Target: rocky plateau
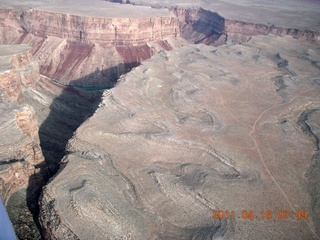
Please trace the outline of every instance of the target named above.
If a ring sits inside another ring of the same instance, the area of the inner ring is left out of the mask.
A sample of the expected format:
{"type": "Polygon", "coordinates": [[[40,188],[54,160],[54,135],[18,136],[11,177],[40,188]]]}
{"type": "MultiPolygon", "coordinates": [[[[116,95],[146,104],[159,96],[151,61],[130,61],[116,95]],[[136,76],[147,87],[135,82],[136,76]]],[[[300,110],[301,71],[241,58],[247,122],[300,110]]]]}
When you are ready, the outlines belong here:
{"type": "MultiPolygon", "coordinates": [[[[49,226],[50,231],[44,234],[50,239],[86,239],[93,235],[105,239],[213,239],[221,237],[228,239],[317,239],[319,198],[307,180],[315,178],[320,173],[313,170],[312,161],[318,144],[302,130],[298,120],[301,113],[308,112],[314,116],[308,119],[309,125],[319,112],[319,69],[309,62],[319,60],[319,49],[306,44],[302,48],[299,42],[289,37],[282,38],[270,36],[262,38],[254,38],[244,45],[227,45],[216,48],[203,45],[186,47],[158,54],[120,79],[116,87],[104,93],[103,100],[94,115],[78,128],[67,148],[69,153],[64,159],[65,168],[46,186],[43,195],[43,207],[40,215],[42,226],[49,226]],[[305,208],[311,216],[304,220],[298,220],[291,216],[290,220],[276,219],[270,221],[263,219],[256,220],[242,219],[212,219],[212,210],[232,210],[239,214],[246,209],[259,213],[264,209],[271,209],[275,212],[284,208],[293,213],[305,208]],[[308,55],[307,59],[298,56],[308,55]]],[[[317,123],[312,123],[312,132],[317,130],[317,123]]]]}
{"type": "Polygon", "coordinates": [[[76,0],[34,1],[15,1],[3,0],[0,5],[0,193],[19,239],[320,239],[320,142],[320,34],[319,1],[301,0],[271,2],[241,0],[233,3],[224,0],[124,1],[76,0]]]}

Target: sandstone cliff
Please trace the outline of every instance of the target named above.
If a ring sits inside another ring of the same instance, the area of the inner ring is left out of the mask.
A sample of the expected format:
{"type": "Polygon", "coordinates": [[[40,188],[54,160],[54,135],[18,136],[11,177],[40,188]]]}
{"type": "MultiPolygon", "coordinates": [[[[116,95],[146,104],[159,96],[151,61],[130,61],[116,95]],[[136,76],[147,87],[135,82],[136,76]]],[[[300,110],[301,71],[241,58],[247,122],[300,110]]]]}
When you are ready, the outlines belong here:
{"type": "Polygon", "coordinates": [[[23,10],[21,14],[18,10],[2,10],[0,13],[2,28],[5,37],[0,38],[1,43],[26,43],[32,46],[32,52],[40,65],[40,73],[63,84],[74,84],[73,81],[81,79],[81,82],[77,81],[78,85],[89,85],[111,87],[120,75],[139,65],[141,61],[148,59],[159,50],[169,50],[185,44],[180,36],[192,43],[203,43],[216,46],[223,44],[227,41],[232,42],[244,42],[256,35],[262,35],[273,34],[282,36],[289,35],[299,39],[319,43],[319,31],[296,28],[277,27],[270,25],[258,24],[226,19],[215,12],[199,8],[190,8],[174,7],[170,9],[172,15],[167,13],[162,16],[150,17],[122,18],[77,15],[39,9],[23,10]]]}
{"type": "Polygon", "coordinates": [[[179,35],[177,19],[173,16],[154,17],[133,19],[125,18],[109,18],[93,17],[79,16],[68,14],[47,12],[42,10],[27,10],[21,16],[21,23],[25,31],[34,35],[43,37],[50,36],[65,38],[71,41],[113,45],[137,45],[164,39],[170,37],[176,37],[179,35]]]}
{"type": "Polygon", "coordinates": [[[16,40],[20,38],[20,37],[23,32],[23,30],[19,21],[19,14],[16,10],[10,9],[5,9],[1,8],[0,11],[0,43],[3,44],[13,44],[16,40]]]}
{"type": "Polygon", "coordinates": [[[320,44],[320,31],[308,29],[287,28],[283,27],[277,27],[273,25],[257,24],[234,20],[230,20],[226,19],[225,22],[225,32],[227,35],[227,40],[231,42],[239,43],[248,41],[252,36],[273,34],[280,36],[284,36],[288,35],[294,37],[294,38],[316,43],[320,44]]]}
{"type": "Polygon", "coordinates": [[[1,65],[0,67],[1,83],[0,90],[2,95],[2,101],[17,102],[21,102],[22,92],[25,88],[34,86],[38,81],[40,77],[39,72],[39,67],[37,62],[33,61],[32,57],[31,50],[27,45],[1,45],[0,52],[0,61],[1,65]]]}
{"type": "Polygon", "coordinates": [[[181,36],[186,39],[190,42],[195,44],[202,43],[209,45],[220,45],[225,43],[225,39],[223,35],[225,34],[225,19],[217,13],[206,10],[202,8],[190,8],[174,7],[169,10],[176,15],[179,21],[181,36]]]}
{"type": "Polygon", "coordinates": [[[135,19],[126,18],[96,17],[84,16],[30,9],[31,10],[23,10],[21,14],[18,10],[2,10],[0,14],[3,36],[0,40],[1,44],[24,43],[29,44],[32,48],[32,52],[35,56],[35,60],[39,62],[41,75],[42,74],[64,84],[75,84],[71,82],[81,78],[81,82],[77,81],[78,85],[98,85],[108,87],[112,86],[119,76],[136,66],[142,61],[150,58],[153,54],[162,49],[167,50],[179,45],[183,44],[181,40],[175,40],[180,35],[179,26],[177,18],[168,12],[162,16],[133,18],[135,19]],[[85,76],[91,76],[86,79],[85,76]]]}
{"type": "Polygon", "coordinates": [[[274,35],[283,36],[289,35],[295,38],[315,43],[320,43],[320,31],[304,28],[293,28],[249,22],[227,19],[215,12],[200,8],[191,8],[173,7],[169,10],[176,15],[179,21],[181,36],[183,37],[192,43],[204,43],[204,44],[217,46],[227,42],[239,43],[248,41],[252,36],[274,34],[274,35]]]}

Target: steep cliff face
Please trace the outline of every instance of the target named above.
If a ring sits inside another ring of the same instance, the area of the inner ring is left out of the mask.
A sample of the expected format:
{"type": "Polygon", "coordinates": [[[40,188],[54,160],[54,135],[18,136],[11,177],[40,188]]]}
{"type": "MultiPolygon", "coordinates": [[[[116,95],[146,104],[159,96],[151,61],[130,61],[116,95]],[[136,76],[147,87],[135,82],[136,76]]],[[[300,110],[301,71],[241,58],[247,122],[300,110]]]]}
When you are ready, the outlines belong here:
{"type": "Polygon", "coordinates": [[[176,15],[179,21],[181,36],[192,43],[203,43],[209,45],[213,45],[217,46],[228,42],[226,41],[236,43],[247,42],[252,36],[273,34],[280,36],[284,36],[288,35],[298,39],[318,43],[320,42],[320,32],[316,30],[292,28],[280,27],[272,25],[269,26],[264,24],[255,23],[226,19],[215,12],[203,9],[204,8],[191,8],[173,7],[169,10],[176,15]]]}
{"type": "Polygon", "coordinates": [[[142,61],[147,59],[161,49],[168,50],[184,44],[180,36],[192,43],[201,43],[218,46],[227,42],[245,42],[253,36],[272,34],[283,36],[290,35],[296,38],[319,43],[319,31],[277,27],[225,19],[217,13],[201,8],[188,8],[174,7],[169,10],[174,14],[162,16],[135,18],[131,19],[127,18],[95,17],[53,12],[42,10],[28,10],[21,13],[10,10],[3,10],[0,14],[2,18],[2,31],[10,32],[0,39],[2,43],[26,43],[32,46],[32,52],[40,65],[40,73],[63,84],[72,84],[76,81],[79,85],[89,85],[111,87],[119,76],[136,66],[142,61]]]}
{"type": "Polygon", "coordinates": [[[11,194],[21,187],[25,187],[28,182],[31,175],[35,174],[35,165],[40,164],[43,160],[42,151],[41,153],[38,131],[38,125],[35,112],[29,105],[25,105],[14,109],[3,108],[1,114],[6,115],[1,118],[3,123],[1,126],[1,132],[6,139],[2,139],[0,143],[0,149],[1,157],[0,161],[1,173],[0,171],[1,187],[0,193],[5,202],[11,194]]]}
{"type": "Polygon", "coordinates": [[[35,59],[39,61],[41,74],[53,79],[58,82],[65,84],[72,84],[84,86],[92,85],[97,86],[112,87],[120,75],[128,71],[139,64],[140,62],[149,58],[156,52],[163,49],[170,49],[179,44],[184,44],[180,41],[160,40],[156,42],[141,44],[136,46],[130,45],[114,46],[110,45],[106,46],[99,44],[93,44],[74,42],[65,39],[54,37],[40,38],[36,38],[32,35],[28,34],[20,41],[33,45],[35,59]]]}
{"type": "Polygon", "coordinates": [[[34,86],[38,81],[40,77],[39,72],[39,67],[37,63],[32,60],[32,56],[30,48],[26,45],[16,45],[12,46],[6,45],[1,45],[0,52],[0,83],[1,81],[0,90],[1,94],[3,95],[2,98],[5,101],[13,102],[17,103],[22,101],[21,96],[24,87],[34,86]]]}
{"type": "Polygon", "coordinates": [[[224,37],[222,35],[224,34],[225,22],[224,18],[216,13],[200,8],[189,8],[187,9],[176,7],[170,9],[177,17],[179,21],[181,36],[187,40],[192,43],[203,43],[209,45],[219,45],[226,42],[223,41],[224,37]]]}
{"type": "Polygon", "coordinates": [[[6,199],[12,192],[26,183],[29,177],[34,172],[34,165],[38,164],[43,161],[43,157],[39,146],[38,125],[33,108],[28,105],[18,105],[23,102],[22,93],[27,87],[35,85],[39,79],[39,69],[37,64],[32,59],[29,46],[23,45],[17,45],[11,46],[3,44],[0,48],[0,79],[1,85],[0,89],[1,119],[1,133],[6,135],[1,137],[1,161],[2,171],[0,175],[2,179],[3,183],[1,195],[6,199]]]}
{"type": "Polygon", "coordinates": [[[281,27],[277,27],[273,25],[270,26],[262,24],[247,23],[242,21],[231,20],[225,19],[225,32],[228,37],[228,41],[237,43],[244,42],[248,41],[252,36],[273,34],[280,36],[284,36],[288,35],[293,37],[297,39],[305,40],[311,42],[320,43],[320,32],[312,30],[306,29],[289,28],[281,27]]]}
{"type": "Polygon", "coordinates": [[[0,148],[0,194],[5,201],[9,198],[12,193],[19,188],[26,185],[31,175],[35,173],[35,166],[43,161],[43,157],[40,147],[38,132],[39,128],[34,109],[30,106],[26,104],[22,104],[23,100],[22,95],[23,91],[30,86],[34,86],[37,82],[39,78],[39,72],[38,65],[32,59],[29,46],[24,45],[14,46],[2,45],[0,48],[0,81],[1,85],[0,90],[0,127],[1,131],[0,148]]]}
{"type": "Polygon", "coordinates": [[[21,16],[21,23],[26,32],[39,36],[53,36],[79,42],[100,44],[117,45],[136,45],[159,40],[169,37],[176,37],[179,35],[177,19],[173,16],[154,17],[133,19],[125,18],[109,18],[93,17],[79,16],[67,14],[47,12],[42,10],[27,10],[21,16]]]}
{"type": "Polygon", "coordinates": [[[23,30],[19,21],[19,14],[16,10],[10,9],[0,9],[0,43],[3,44],[11,44],[15,42],[20,37],[23,32],[23,30]]]}
{"type": "Polygon", "coordinates": [[[132,19],[128,18],[90,17],[86,16],[52,12],[31,9],[24,11],[20,14],[19,11],[11,10],[3,10],[0,14],[2,37],[0,40],[1,44],[11,43],[25,43],[32,46],[32,52],[40,65],[40,70],[41,74],[60,82],[64,84],[72,84],[75,80],[78,84],[85,85],[98,85],[108,87],[112,86],[114,81],[122,74],[128,71],[133,67],[137,66],[142,61],[149,58],[156,52],[163,49],[172,49],[176,44],[182,45],[176,41],[180,34],[178,19],[169,13],[163,16],[147,17],[136,18],[132,19]],[[85,77],[90,75],[90,79],[85,77]],[[77,81],[81,78],[81,82],[77,81]]]}

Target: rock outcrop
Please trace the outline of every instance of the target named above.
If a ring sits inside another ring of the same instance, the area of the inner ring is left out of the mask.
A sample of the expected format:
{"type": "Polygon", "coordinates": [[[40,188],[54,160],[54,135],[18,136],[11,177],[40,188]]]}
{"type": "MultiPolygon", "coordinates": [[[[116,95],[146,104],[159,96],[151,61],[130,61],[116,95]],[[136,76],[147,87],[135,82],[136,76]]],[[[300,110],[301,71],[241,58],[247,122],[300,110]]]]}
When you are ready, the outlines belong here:
{"type": "Polygon", "coordinates": [[[72,41],[97,44],[118,45],[135,45],[144,44],[148,42],[155,42],[166,38],[179,36],[178,23],[177,19],[173,16],[169,16],[142,18],[131,19],[127,18],[90,17],[59,13],[49,12],[41,10],[27,10],[21,16],[21,23],[25,31],[34,35],[43,37],[50,36],[66,39],[72,41]]]}
{"type": "Polygon", "coordinates": [[[247,22],[227,19],[215,12],[200,8],[193,8],[173,7],[169,10],[176,15],[179,21],[181,36],[190,42],[195,44],[202,43],[209,45],[219,46],[228,42],[239,43],[246,42],[253,36],[273,34],[273,35],[284,36],[288,35],[298,39],[320,44],[320,32],[319,30],[283,27],[273,25],[269,25],[251,22],[247,22]]]}
{"type": "Polygon", "coordinates": [[[278,1],[279,8],[273,9],[271,3],[249,4],[243,1],[156,1],[138,1],[154,7],[109,3],[122,1],[81,0],[51,1],[34,1],[2,0],[0,12],[0,44],[29,44],[0,49],[0,131],[0,193],[5,201],[18,189],[27,185],[8,201],[18,228],[18,237],[36,239],[40,236],[30,218],[39,216],[38,198],[46,181],[60,170],[42,194],[40,218],[44,236],[48,239],[207,239],[218,238],[235,239],[284,238],[319,239],[319,211],[320,207],[319,186],[319,48],[309,43],[319,43],[318,5],[298,0],[278,1]],[[218,47],[190,46],[168,53],[164,51],[187,45],[187,42],[217,46],[230,42],[243,44],[218,47]],[[120,83],[113,89],[104,92],[103,100],[99,105],[102,89],[115,86],[120,76],[120,83]],[[288,219],[279,219],[279,211],[288,211],[288,219]],[[18,214],[28,208],[33,212],[23,216],[18,214]],[[271,221],[265,219],[268,209],[272,212],[271,221]],[[303,210],[309,212],[309,216],[296,214],[303,210]],[[154,58],[140,66],[141,62],[157,54],[154,58]],[[254,36],[275,34],[284,38],[272,36],[256,37],[254,36]],[[122,76],[135,67],[134,72],[122,76]],[[302,6],[304,11],[295,11],[302,6]]]}
{"type": "MultiPolygon", "coordinates": [[[[114,4],[102,6],[105,10],[104,14],[90,14],[90,10],[84,14],[79,10],[73,14],[61,12],[51,7],[37,7],[33,9],[20,9],[15,6],[10,9],[3,9],[0,13],[1,24],[4,37],[0,38],[0,43],[4,44],[23,43],[30,45],[36,61],[39,62],[41,74],[63,84],[72,84],[97,86],[111,87],[120,75],[139,65],[141,61],[148,59],[159,50],[167,50],[184,44],[182,40],[178,40],[180,35],[178,19],[166,9],[152,16],[154,10],[149,7],[141,7],[136,10],[131,6],[122,13],[114,4]],[[117,18],[109,14],[113,12],[121,12],[117,18]],[[136,11],[137,16],[129,18],[136,11]]],[[[90,8],[87,3],[84,8],[90,8]]]]}
{"type": "MultiPolygon", "coordinates": [[[[318,204],[317,196],[311,193],[305,175],[313,167],[312,158],[317,150],[313,139],[302,130],[298,121],[300,114],[307,109],[319,109],[319,68],[310,62],[319,62],[319,49],[311,44],[304,44],[289,37],[268,36],[252,39],[244,45],[226,45],[216,48],[203,45],[185,47],[168,52],[163,51],[122,77],[115,88],[104,92],[103,100],[95,114],[79,127],[68,146],[68,153],[64,159],[65,167],[44,189],[40,217],[46,239],[208,239],[223,237],[227,239],[282,239],[284,232],[287,239],[319,239],[315,229],[319,227],[314,203],[318,204]],[[297,217],[300,210],[308,211],[309,217],[297,217]],[[265,211],[272,212],[271,220],[266,219],[265,211]],[[289,213],[287,217],[281,215],[286,209],[289,213]]],[[[316,132],[317,121],[310,115],[308,125],[316,132]]]]}
{"type": "Polygon", "coordinates": [[[122,6],[125,10],[119,13],[119,17],[114,17],[110,12],[119,12],[120,4],[104,3],[109,5],[101,6],[101,10],[105,9],[106,13],[93,14],[89,7],[80,2],[79,9],[70,13],[65,12],[59,5],[55,7],[50,5],[40,6],[30,9],[4,9],[0,12],[1,30],[4,36],[0,40],[2,44],[25,43],[32,46],[32,52],[41,66],[40,73],[63,84],[70,84],[77,79],[82,79],[76,82],[80,85],[86,85],[111,87],[120,76],[150,57],[160,50],[169,50],[186,44],[181,37],[192,43],[203,43],[216,46],[223,44],[228,41],[238,43],[248,41],[252,36],[272,34],[283,36],[290,35],[296,38],[319,43],[319,30],[315,29],[286,27],[234,20],[230,20],[222,15],[215,12],[208,6],[208,10],[201,8],[192,8],[174,7],[170,8],[171,13],[167,10],[161,9],[161,14],[150,15],[147,11],[156,11],[152,8],[144,9],[138,9],[134,17],[134,6],[127,4],[122,6]],[[89,8],[88,12],[83,12],[84,5],[89,8]]]}
{"type": "Polygon", "coordinates": [[[209,45],[220,45],[225,43],[225,27],[225,19],[218,14],[214,12],[209,11],[202,8],[184,8],[174,7],[169,10],[176,15],[179,21],[181,36],[186,39],[190,42],[195,44],[202,43],[209,45]]]}
{"type": "Polygon", "coordinates": [[[4,45],[0,45],[0,81],[1,85],[0,90],[0,122],[1,139],[0,142],[0,179],[1,183],[0,188],[0,194],[5,203],[13,192],[22,187],[26,187],[30,176],[35,174],[35,165],[40,164],[44,159],[41,151],[38,132],[39,128],[35,112],[31,106],[23,103],[22,93],[29,87],[35,85],[40,78],[38,66],[32,59],[29,46],[23,45],[16,45],[12,46],[4,45]]]}
{"type": "Polygon", "coordinates": [[[23,30],[20,23],[19,22],[19,15],[17,11],[12,9],[5,9],[1,8],[0,11],[0,43],[3,44],[12,44],[16,42],[20,37],[23,32],[23,30]]]}
{"type": "Polygon", "coordinates": [[[38,215],[38,198],[45,183],[57,172],[61,158],[65,155],[65,145],[79,125],[93,113],[98,105],[101,93],[97,91],[87,92],[79,88],[63,86],[39,74],[39,67],[32,57],[31,48],[26,45],[1,45],[0,50],[0,71],[0,80],[1,84],[0,93],[0,128],[1,132],[0,147],[0,195],[9,206],[8,211],[13,223],[17,236],[22,239],[40,239],[40,235],[33,220],[38,215]]]}
{"type": "Polygon", "coordinates": [[[319,16],[320,6],[318,0],[290,0],[268,1],[268,2],[259,0],[249,1],[239,1],[221,0],[217,1],[201,0],[172,0],[168,1],[156,0],[131,0],[130,3],[137,5],[153,6],[153,7],[158,9],[163,7],[168,8],[177,7],[186,9],[195,7],[205,9],[209,11],[217,13],[225,19],[234,20],[241,22],[266,25],[271,26],[273,25],[277,27],[291,29],[307,29],[315,31],[320,31],[320,21],[319,16]]]}
{"type": "Polygon", "coordinates": [[[238,43],[245,42],[249,40],[252,36],[263,35],[274,34],[272,35],[284,36],[288,35],[294,37],[294,38],[316,43],[320,44],[320,31],[316,31],[309,29],[288,28],[282,27],[277,27],[273,25],[258,24],[252,23],[247,23],[242,21],[232,20],[225,20],[225,32],[227,35],[227,40],[231,42],[238,43]]]}

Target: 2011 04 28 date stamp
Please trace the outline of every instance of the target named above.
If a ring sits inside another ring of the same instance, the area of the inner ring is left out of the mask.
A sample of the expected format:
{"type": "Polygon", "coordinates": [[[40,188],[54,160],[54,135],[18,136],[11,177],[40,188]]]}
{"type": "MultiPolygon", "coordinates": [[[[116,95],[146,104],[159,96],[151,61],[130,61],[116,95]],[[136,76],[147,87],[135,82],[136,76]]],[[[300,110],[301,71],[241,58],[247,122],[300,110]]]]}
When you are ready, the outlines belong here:
{"type": "Polygon", "coordinates": [[[228,218],[235,219],[264,219],[268,220],[275,219],[288,219],[294,217],[292,218],[299,219],[306,219],[309,215],[308,211],[304,210],[293,211],[287,210],[279,210],[275,211],[269,210],[263,210],[259,212],[251,210],[242,210],[241,212],[237,212],[233,210],[212,210],[212,219],[224,219],[228,218]]]}

